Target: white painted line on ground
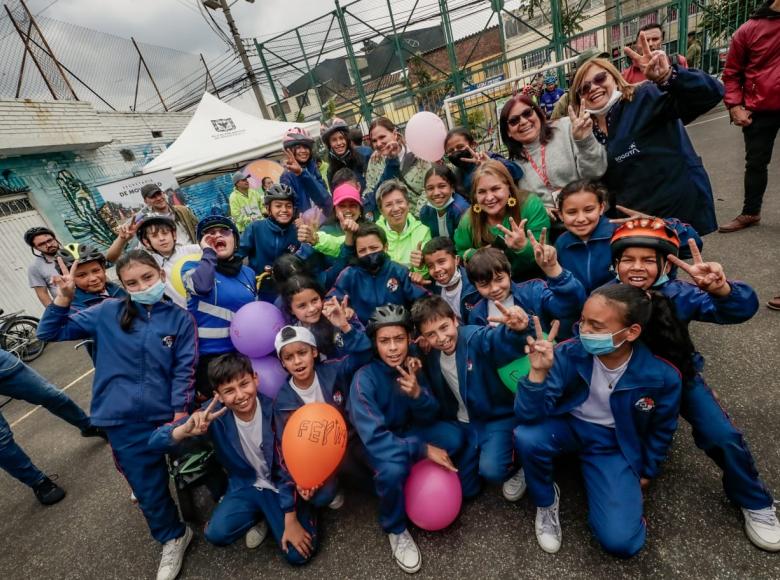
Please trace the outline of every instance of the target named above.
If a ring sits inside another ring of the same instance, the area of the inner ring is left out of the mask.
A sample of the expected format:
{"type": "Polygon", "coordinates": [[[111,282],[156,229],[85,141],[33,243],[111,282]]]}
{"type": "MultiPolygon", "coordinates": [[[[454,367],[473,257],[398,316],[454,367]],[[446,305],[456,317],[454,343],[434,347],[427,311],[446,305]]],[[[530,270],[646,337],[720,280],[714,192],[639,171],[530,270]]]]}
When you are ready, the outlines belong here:
{"type": "Polygon", "coordinates": [[[716,120],[729,117],[729,116],[730,115],[726,114],[725,115],[721,115],[716,117],[708,118],[704,120],[689,124],[685,127],[691,127],[707,123],[716,120]]]}
{"type": "MultiPolygon", "coordinates": [[[[93,368],[83,374],[64,387],[61,391],[66,391],[73,386],[89,375],[94,372],[94,368],[93,368]]],[[[24,415],[10,425],[11,429],[33,414],[42,407],[40,405],[35,407],[24,415]]]]}

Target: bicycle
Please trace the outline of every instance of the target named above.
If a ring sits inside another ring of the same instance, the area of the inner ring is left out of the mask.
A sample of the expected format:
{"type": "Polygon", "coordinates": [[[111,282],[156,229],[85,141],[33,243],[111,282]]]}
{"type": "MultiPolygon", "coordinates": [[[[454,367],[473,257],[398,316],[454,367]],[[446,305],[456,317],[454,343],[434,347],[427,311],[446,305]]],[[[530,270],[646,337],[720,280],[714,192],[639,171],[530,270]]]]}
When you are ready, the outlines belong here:
{"type": "Polygon", "coordinates": [[[38,318],[24,314],[24,310],[11,313],[4,313],[4,310],[0,309],[0,348],[17,355],[21,361],[28,363],[39,357],[45,348],[46,342],[38,339],[36,334],[39,322],[38,318]]]}

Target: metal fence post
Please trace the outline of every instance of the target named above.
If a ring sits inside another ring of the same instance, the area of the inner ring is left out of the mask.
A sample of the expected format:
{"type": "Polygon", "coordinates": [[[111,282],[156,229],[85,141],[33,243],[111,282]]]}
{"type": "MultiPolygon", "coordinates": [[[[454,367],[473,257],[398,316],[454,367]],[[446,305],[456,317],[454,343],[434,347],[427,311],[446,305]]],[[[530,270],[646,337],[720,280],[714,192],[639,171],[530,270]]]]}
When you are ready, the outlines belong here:
{"type": "MultiPolygon", "coordinates": [[[[304,60],[312,90],[313,90],[323,118],[324,118],[325,114],[322,102],[319,96],[319,93],[316,86],[316,80],[310,67],[307,55],[298,29],[296,27],[295,32],[304,60]]],[[[302,106],[299,110],[303,108],[302,106]]]]}
{"type": "MultiPolygon", "coordinates": [[[[452,31],[446,0],[439,0],[439,4],[443,28],[449,61],[452,73],[451,76],[456,94],[461,94],[463,91],[462,75],[457,62],[457,58],[455,50],[455,42],[452,31]]],[[[465,107],[462,101],[459,101],[460,124],[467,127],[468,123],[465,107]]]]}
{"type": "Polygon", "coordinates": [[[360,73],[354,53],[343,9],[340,5],[338,0],[334,0],[336,9],[335,14],[338,21],[342,37],[350,64],[354,77],[355,86],[361,105],[361,114],[368,125],[371,122],[372,114],[372,109],[371,105],[367,100],[360,73]]]}
{"type": "Polygon", "coordinates": [[[287,118],[277,91],[272,77],[268,68],[268,66],[264,56],[263,45],[257,42],[255,37],[254,42],[255,46],[263,67],[273,95],[278,108],[279,114],[281,114],[283,120],[286,122],[287,118]]]}
{"type": "Polygon", "coordinates": [[[410,82],[408,78],[407,70],[400,43],[391,4],[391,0],[387,0],[387,5],[393,33],[393,37],[395,49],[400,65],[405,87],[406,87],[407,97],[413,100],[414,96],[410,82]]]}
{"type": "Polygon", "coordinates": [[[677,52],[682,55],[685,55],[687,51],[687,41],[689,9],[692,0],[679,0],[679,24],[678,35],[677,52]]]}
{"type": "MultiPolygon", "coordinates": [[[[553,42],[556,62],[563,60],[563,53],[562,40],[564,36],[562,25],[560,2],[562,0],[550,0],[551,12],[551,17],[553,32],[553,42]]],[[[565,82],[565,76],[563,73],[562,69],[558,68],[557,73],[559,85],[563,85],[565,82]]]]}

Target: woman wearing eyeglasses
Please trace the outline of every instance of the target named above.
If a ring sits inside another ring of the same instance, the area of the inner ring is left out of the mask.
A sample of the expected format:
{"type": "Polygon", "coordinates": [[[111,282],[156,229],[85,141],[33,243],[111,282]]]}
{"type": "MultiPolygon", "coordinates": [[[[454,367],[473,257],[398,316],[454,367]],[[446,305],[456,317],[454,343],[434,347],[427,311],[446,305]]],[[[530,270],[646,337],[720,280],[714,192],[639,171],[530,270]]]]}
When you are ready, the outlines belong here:
{"type": "Polygon", "coordinates": [[[592,120],[586,115],[578,117],[570,110],[569,117],[564,117],[554,122],[549,122],[541,108],[525,95],[518,93],[505,104],[500,114],[500,129],[502,140],[509,153],[509,157],[523,170],[523,176],[518,182],[518,188],[533,192],[540,196],[550,216],[555,219],[556,195],[569,182],[581,179],[599,180],[607,169],[606,149],[595,138],[592,131],[592,120]]]}
{"type": "Polygon", "coordinates": [[[651,51],[644,34],[640,32],[639,44],[642,55],[628,48],[624,51],[644,73],[649,82],[633,85],[626,83],[617,69],[606,59],[592,59],[578,69],[571,87],[571,101],[578,114],[591,116],[594,122],[592,130],[597,140],[606,146],[609,165],[603,180],[611,194],[610,206],[619,205],[662,218],[676,218],[693,226],[700,235],[711,233],[717,228],[711,184],[700,158],[694,149],[683,124],[687,124],[711,109],[723,98],[723,84],[701,71],[670,65],[663,51],[651,51]]]}

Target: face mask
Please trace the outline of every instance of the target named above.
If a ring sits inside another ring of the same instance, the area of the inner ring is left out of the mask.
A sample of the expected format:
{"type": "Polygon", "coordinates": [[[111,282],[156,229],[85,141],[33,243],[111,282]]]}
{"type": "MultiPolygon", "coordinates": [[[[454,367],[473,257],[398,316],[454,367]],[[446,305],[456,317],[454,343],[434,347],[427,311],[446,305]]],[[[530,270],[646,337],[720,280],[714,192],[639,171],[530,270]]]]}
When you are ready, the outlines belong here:
{"type": "Polygon", "coordinates": [[[653,287],[657,287],[662,285],[669,281],[669,277],[668,277],[667,273],[663,273],[653,284],[653,287]]]}
{"type": "Polygon", "coordinates": [[[454,195],[451,195],[449,199],[442,205],[441,206],[437,206],[434,204],[429,200],[427,201],[428,205],[439,211],[443,210],[453,203],[454,201],[454,195]]]}
{"type": "Polygon", "coordinates": [[[448,288],[456,285],[460,283],[462,278],[460,271],[457,267],[451,279],[447,283],[443,284],[436,282],[436,285],[443,288],[448,288]]]}
{"type": "Polygon", "coordinates": [[[131,300],[137,303],[145,305],[151,305],[160,301],[163,296],[165,289],[165,285],[162,280],[158,280],[158,282],[144,290],[136,292],[129,292],[131,300]]]}
{"type": "Polygon", "coordinates": [[[613,345],[613,336],[627,329],[625,328],[612,334],[608,333],[595,334],[580,334],[580,340],[583,347],[589,354],[596,356],[609,354],[613,352],[623,344],[625,340],[621,341],[618,345],[613,345]]]}
{"type": "Polygon", "coordinates": [[[622,92],[616,89],[610,97],[608,101],[602,108],[598,109],[585,109],[589,114],[599,116],[604,114],[608,112],[611,107],[622,97],[622,92]]]}
{"type": "Polygon", "coordinates": [[[464,160],[471,158],[471,153],[467,150],[459,150],[452,153],[447,156],[448,160],[456,167],[460,169],[465,169],[471,166],[472,168],[474,164],[464,160]]]}
{"type": "Polygon", "coordinates": [[[381,269],[385,262],[387,257],[386,253],[382,251],[378,251],[358,258],[358,263],[360,267],[373,274],[377,273],[381,269]]]}

